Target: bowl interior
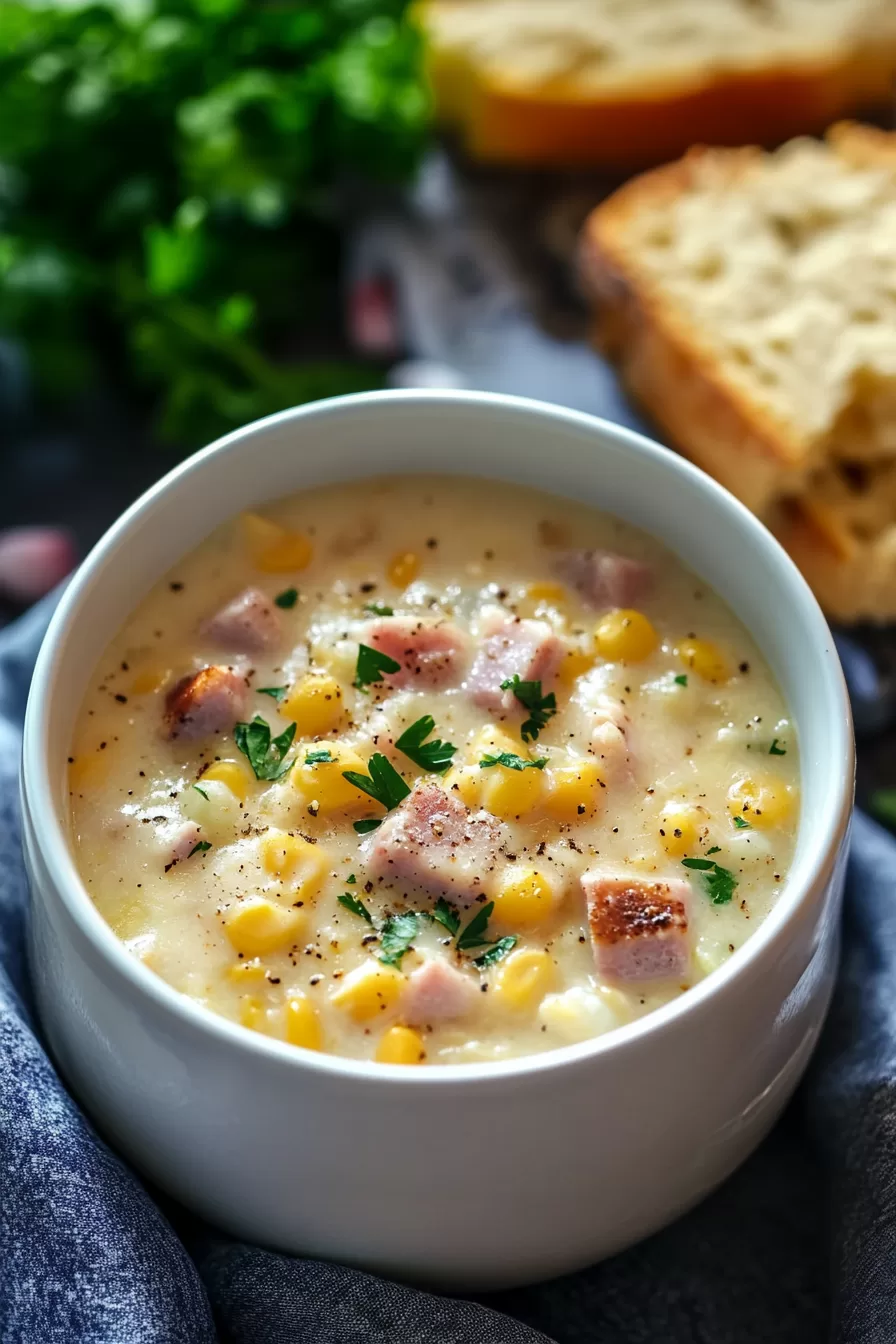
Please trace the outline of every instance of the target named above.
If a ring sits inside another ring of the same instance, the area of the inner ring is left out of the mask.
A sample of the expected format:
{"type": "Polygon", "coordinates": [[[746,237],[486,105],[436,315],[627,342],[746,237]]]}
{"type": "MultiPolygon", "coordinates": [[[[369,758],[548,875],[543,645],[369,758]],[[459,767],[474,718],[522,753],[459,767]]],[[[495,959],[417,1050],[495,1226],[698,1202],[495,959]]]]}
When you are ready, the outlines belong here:
{"type": "MultiPolygon", "coordinates": [[[[232,435],[184,463],[132,507],[99,544],[73,580],[58,609],[36,670],[26,727],[25,788],[30,801],[46,818],[48,795],[56,825],[47,818],[44,855],[52,865],[54,848],[67,867],[65,760],[81,698],[102,648],[154,582],[219,524],[239,511],[306,487],[369,475],[434,472],[510,480],[581,501],[620,517],[658,537],[724,598],[751,632],[780,684],[800,739],[803,800],[799,840],[788,888],[758,934],[782,923],[843,825],[852,789],[852,749],[848,704],[830,630],[801,576],[767,531],[721,487],[672,453],[632,433],[579,414],[532,402],[483,394],[411,392],[344,398],[286,412],[232,435]]],[[[500,484],[487,486],[500,508],[500,484]]]]}

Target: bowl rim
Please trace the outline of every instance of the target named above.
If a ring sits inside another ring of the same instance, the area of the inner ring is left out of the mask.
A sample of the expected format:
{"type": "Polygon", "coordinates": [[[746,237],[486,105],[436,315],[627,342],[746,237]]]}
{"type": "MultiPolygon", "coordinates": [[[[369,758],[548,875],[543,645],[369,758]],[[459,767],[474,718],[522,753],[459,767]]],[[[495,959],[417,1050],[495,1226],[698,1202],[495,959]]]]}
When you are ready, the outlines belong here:
{"type": "Polygon", "coordinates": [[[553,1071],[631,1049],[646,1039],[669,1032],[697,1014],[786,943],[790,929],[813,890],[831,874],[849,827],[853,802],[855,756],[850,705],[843,675],[827,622],[805,579],[775,538],[741,502],[691,462],[636,431],[592,415],[534,399],[487,392],[427,389],[357,393],[299,405],[263,418],[224,435],[175,466],[129,506],[97,542],[71,578],[53,614],[39,650],[29,692],[23,736],[21,792],[25,835],[33,830],[32,817],[41,816],[39,861],[45,869],[41,892],[59,903],[92,953],[119,976],[133,995],[150,998],[155,1008],[183,1026],[267,1063],[373,1084],[401,1081],[406,1087],[475,1086],[553,1071]],[[669,472],[682,474],[710,506],[727,513],[748,544],[769,551],[789,582],[788,598],[802,605],[819,647],[819,668],[842,711],[832,725],[831,780],[826,811],[810,820],[820,842],[795,876],[791,870],[770,913],[723,965],[666,1004],[605,1034],[543,1052],[500,1060],[438,1065],[417,1069],[312,1051],[246,1029],[183,994],[133,956],[102,917],[80,877],[64,830],[52,802],[49,731],[50,697],[67,640],[71,638],[79,607],[96,574],[108,564],[148,508],[223,452],[263,435],[273,426],[396,403],[425,407],[447,403],[533,415],[608,437],[669,472]]]}

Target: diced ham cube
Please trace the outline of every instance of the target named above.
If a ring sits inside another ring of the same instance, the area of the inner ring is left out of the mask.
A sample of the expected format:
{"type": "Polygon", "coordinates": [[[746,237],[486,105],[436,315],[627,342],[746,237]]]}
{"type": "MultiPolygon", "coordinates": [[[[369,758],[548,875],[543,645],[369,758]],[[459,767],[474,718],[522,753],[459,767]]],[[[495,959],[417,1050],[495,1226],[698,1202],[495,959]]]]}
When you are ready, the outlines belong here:
{"type": "Polygon", "coordinates": [[[366,642],[400,664],[399,671],[385,675],[385,680],[393,687],[420,689],[442,687],[458,679],[460,668],[466,654],[466,639],[462,631],[450,621],[427,621],[415,618],[389,617],[376,622],[369,629],[366,642]]]}
{"type": "Polygon", "coordinates": [[[213,664],[181,679],[166,696],[164,727],[168,739],[194,740],[231,730],[236,722],[245,716],[248,693],[245,678],[232,668],[213,664]]]}
{"type": "Polygon", "coordinates": [[[256,654],[271,650],[278,644],[281,636],[281,620],[274,603],[258,588],[250,587],[236,597],[217,612],[202,628],[202,633],[216,644],[235,653],[256,654]]]}
{"type": "Polygon", "coordinates": [[[582,888],[586,899],[590,932],[596,965],[600,975],[611,981],[636,982],[681,978],[687,974],[690,958],[688,935],[688,907],[690,888],[686,880],[652,881],[633,876],[620,876],[591,870],[581,877],[582,888]]]}
{"type": "Polygon", "coordinates": [[[508,617],[502,614],[486,626],[487,632],[478,649],[466,683],[474,704],[495,713],[514,707],[513,692],[502,690],[502,683],[517,674],[522,681],[541,681],[543,689],[552,680],[565,653],[565,644],[545,621],[508,617]]]}
{"type": "Polygon", "coordinates": [[[471,813],[457,797],[424,778],[418,782],[410,794],[386,819],[365,844],[368,869],[372,876],[400,889],[407,895],[421,893],[450,896],[469,903],[482,893],[484,880],[496,864],[499,850],[504,841],[504,827],[487,812],[471,813]]]}
{"type": "Polygon", "coordinates": [[[401,1016],[409,1025],[426,1026],[459,1019],[470,1013],[479,1000],[479,986],[472,978],[440,959],[434,958],[427,961],[410,975],[402,994],[400,1005],[401,1016]]]}
{"type": "Polygon", "coordinates": [[[652,587],[653,575],[649,566],[642,562],[613,552],[600,550],[569,550],[558,558],[556,567],[559,574],[578,591],[586,605],[594,609],[634,606],[652,587]]]}
{"type": "Polygon", "coordinates": [[[185,820],[165,824],[160,830],[160,841],[162,845],[166,872],[175,864],[189,857],[201,837],[200,827],[196,822],[185,820]]]}
{"type": "Polygon", "coordinates": [[[631,720],[620,703],[608,695],[599,695],[586,709],[591,718],[590,751],[603,763],[608,781],[612,776],[619,780],[632,772],[632,760],[630,740],[631,720]]]}

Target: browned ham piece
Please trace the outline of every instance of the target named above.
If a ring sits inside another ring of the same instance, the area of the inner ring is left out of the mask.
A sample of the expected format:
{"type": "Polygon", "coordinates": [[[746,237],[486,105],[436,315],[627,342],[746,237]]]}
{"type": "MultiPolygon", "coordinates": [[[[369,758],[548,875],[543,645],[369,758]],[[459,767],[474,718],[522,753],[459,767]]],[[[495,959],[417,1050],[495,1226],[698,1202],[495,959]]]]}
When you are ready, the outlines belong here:
{"type": "Polygon", "coordinates": [[[218,645],[235,653],[254,654],[268,651],[276,647],[281,637],[281,618],[272,600],[258,588],[250,587],[224,606],[202,626],[202,634],[218,645]]]}
{"type": "Polygon", "coordinates": [[[393,687],[415,689],[442,687],[459,679],[460,670],[466,655],[467,641],[462,631],[451,622],[402,617],[388,617],[374,624],[369,631],[366,642],[400,664],[399,670],[385,675],[385,680],[393,687]]]}
{"type": "Polygon", "coordinates": [[[521,681],[541,681],[543,689],[553,678],[565,653],[565,644],[545,621],[500,616],[489,626],[476,654],[466,685],[475,704],[492,712],[498,712],[514,707],[513,692],[502,690],[502,683],[517,675],[521,681]]]}
{"type": "Polygon", "coordinates": [[[164,724],[165,735],[171,739],[193,740],[232,730],[235,723],[245,716],[248,693],[245,678],[232,668],[213,664],[181,679],[166,696],[164,724]]]}
{"type": "Polygon", "coordinates": [[[569,550],[557,558],[556,569],[558,574],[575,588],[586,604],[593,609],[629,608],[649,592],[654,577],[649,566],[642,562],[613,552],[600,550],[569,550]]]}
{"type": "Polygon", "coordinates": [[[686,880],[653,881],[634,876],[622,876],[592,871],[583,875],[581,882],[586,901],[591,939],[598,973],[608,980],[626,982],[679,979],[687,974],[690,960],[687,914],[691,891],[686,880]]]}

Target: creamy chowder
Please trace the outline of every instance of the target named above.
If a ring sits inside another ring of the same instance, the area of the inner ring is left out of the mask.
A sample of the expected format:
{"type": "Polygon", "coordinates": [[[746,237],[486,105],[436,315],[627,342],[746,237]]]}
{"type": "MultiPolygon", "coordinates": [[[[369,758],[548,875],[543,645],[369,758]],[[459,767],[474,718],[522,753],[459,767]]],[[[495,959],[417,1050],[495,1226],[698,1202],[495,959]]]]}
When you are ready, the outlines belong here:
{"type": "Polygon", "coordinates": [[[497,482],[422,477],[382,479],[309,491],[223,526],[156,585],[102,656],[81,710],[69,759],[72,831],[80,873],[97,908],[134,956],[182,993],[243,1026],[295,1045],[357,1058],[411,1064],[493,1060],[542,1051],[607,1032],[680,995],[728,958],[767,915],[787,875],[798,821],[798,744],[779,691],[749,635],[714,593],[656,541],[583,506],[497,482]]]}

